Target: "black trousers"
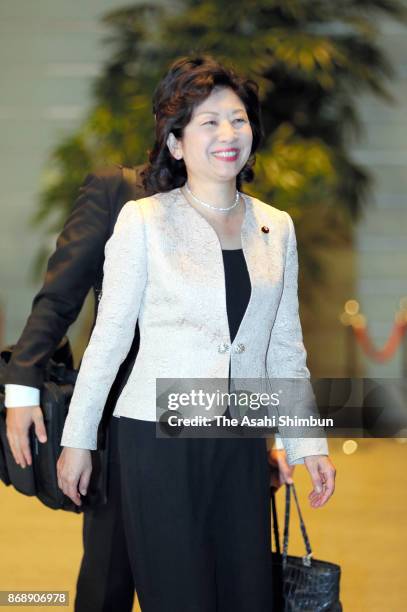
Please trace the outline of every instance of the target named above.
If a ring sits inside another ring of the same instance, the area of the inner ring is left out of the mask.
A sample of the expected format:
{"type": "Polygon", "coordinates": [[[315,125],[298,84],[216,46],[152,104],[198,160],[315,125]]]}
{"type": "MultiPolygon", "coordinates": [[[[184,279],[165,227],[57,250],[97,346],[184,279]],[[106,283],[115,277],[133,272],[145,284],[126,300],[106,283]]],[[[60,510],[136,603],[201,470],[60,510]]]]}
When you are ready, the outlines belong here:
{"type": "Polygon", "coordinates": [[[112,417],[109,424],[109,458],[108,477],[109,495],[107,504],[99,508],[84,513],[83,532],[83,540],[84,552],[78,577],[75,604],[75,612],[131,612],[133,604],[135,587],[127,549],[126,541],[123,525],[118,445],[118,418],[112,417]]]}
{"type": "Polygon", "coordinates": [[[272,602],[270,532],[270,505],[269,486],[270,478],[265,439],[242,438],[164,439],[156,438],[155,423],[120,417],[119,422],[119,445],[124,525],[128,544],[128,549],[142,612],[272,612],[272,602]]]}

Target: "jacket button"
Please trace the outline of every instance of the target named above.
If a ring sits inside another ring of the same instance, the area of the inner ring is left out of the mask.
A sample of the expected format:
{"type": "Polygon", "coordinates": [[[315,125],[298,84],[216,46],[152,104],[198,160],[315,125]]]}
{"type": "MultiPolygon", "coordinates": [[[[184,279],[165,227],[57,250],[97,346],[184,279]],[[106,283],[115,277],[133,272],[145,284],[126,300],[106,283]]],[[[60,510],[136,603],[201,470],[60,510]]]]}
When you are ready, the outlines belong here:
{"type": "Polygon", "coordinates": [[[218,347],[218,352],[220,353],[224,353],[228,351],[229,349],[229,345],[225,343],[221,343],[218,347]]]}
{"type": "Polygon", "coordinates": [[[269,233],[269,227],[267,226],[262,226],[261,229],[262,232],[265,233],[269,233]]]}
{"type": "Polygon", "coordinates": [[[235,348],[235,352],[238,353],[243,353],[245,350],[245,345],[240,343],[238,343],[235,348]]]}

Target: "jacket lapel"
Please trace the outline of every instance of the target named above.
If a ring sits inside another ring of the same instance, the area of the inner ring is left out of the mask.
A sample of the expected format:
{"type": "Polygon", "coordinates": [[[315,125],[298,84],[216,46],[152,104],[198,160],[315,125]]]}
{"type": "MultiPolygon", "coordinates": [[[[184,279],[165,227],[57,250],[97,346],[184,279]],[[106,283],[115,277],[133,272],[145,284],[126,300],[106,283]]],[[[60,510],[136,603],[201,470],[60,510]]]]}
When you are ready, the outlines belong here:
{"type": "MultiPolygon", "coordinates": [[[[251,296],[234,342],[238,344],[240,335],[256,333],[261,326],[261,334],[267,333],[267,327],[272,324],[273,314],[281,295],[283,277],[284,257],[281,238],[278,234],[279,229],[273,222],[269,213],[265,211],[261,205],[256,206],[253,198],[244,193],[245,207],[245,214],[241,230],[242,247],[251,283],[251,296]],[[268,234],[261,230],[265,226],[269,229],[268,234]]],[[[215,230],[200,213],[187,203],[179,189],[173,189],[174,206],[171,213],[172,220],[171,225],[178,233],[177,248],[179,256],[184,249],[183,261],[188,260],[186,264],[191,282],[198,283],[201,290],[211,290],[211,311],[207,316],[213,316],[224,331],[225,339],[230,339],[226,303],[225,278],[221,245],[215,230]]]]}
{"type": "Polygon", "coordinates": [[[272,322],[272,313],[281,296],[283,273],[283,255],[280,241],[277,235],[277,229],[271,221],[269,215],[265,215],[263,211],[254,206],[253,199],[249,196],[245,196],[246,206],[246,212],[241,234],[242,238],[242,246],[251,282],[252,291],[250,300],[236,337],[235,342],[239,342],[240,333],[261,331],[266,333],[272,322]],[[268,233],[264,232],[261,228],[268,228],[268,233]]]}

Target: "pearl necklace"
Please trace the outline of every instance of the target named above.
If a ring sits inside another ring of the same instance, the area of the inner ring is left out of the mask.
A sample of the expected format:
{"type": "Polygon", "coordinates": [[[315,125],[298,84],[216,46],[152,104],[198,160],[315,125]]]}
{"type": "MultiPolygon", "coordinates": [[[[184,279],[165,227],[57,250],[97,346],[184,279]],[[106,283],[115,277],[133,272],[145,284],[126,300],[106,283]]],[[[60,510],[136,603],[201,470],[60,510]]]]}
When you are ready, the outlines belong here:
{"type": "Polygon", "coordinates": [[[185,185],[186,190],[191,197],[197,202],[203,206],[212,210],[223,213],[228,212],[236,207],[239,201],[239,193],[237,189],[236,191],[236,195],[234,203],[231,206],[227,207],[220,207],[214,206],[201,200],[194,195],[189,188],[186,182],[185,185]]]}

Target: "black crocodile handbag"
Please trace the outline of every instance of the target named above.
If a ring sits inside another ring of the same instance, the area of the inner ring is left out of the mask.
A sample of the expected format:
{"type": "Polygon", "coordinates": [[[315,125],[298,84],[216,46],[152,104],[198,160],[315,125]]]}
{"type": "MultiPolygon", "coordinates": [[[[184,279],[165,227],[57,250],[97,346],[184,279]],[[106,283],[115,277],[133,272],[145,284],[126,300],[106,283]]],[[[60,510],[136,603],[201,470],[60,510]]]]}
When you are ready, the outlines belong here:
{"type": "Polygon", "coordinates": [[[272,551],[273,612],[342,612],[342,607],[339,597],[341,567],[336,564],[312,558],[312,551],[307,533],[300,509],[294,484],[286,486],[285,517],[283,550],[281,554],[277,513],[274,492],[271,492],[274,537],[276,545],[276,551],[272,551]],[[288,555],[289,527],[291,492],[293,493],[299,516],[301,530],[303,537],[307,554],[302,557],[288,555]]]}
{"type": "Polygon", "coordinates": [[[15,462],[6,434],[6,412],[4,405],[3,375],[12,353],[13,346],[5,347],[0,354],[0,480],[7,486],[11,485],[19,492],[28,496],[35,496],[45,505],[53,509],[60,509],[77,513],[104,505],[107,501],[108,431],[105,432],[105,444],[96,451],[91,451],[92,463],[92,473],[87,494],[82,499],[82,505],[78,506],[58,488],[56,465],[62,449],[60,442],[78,371],[73,368],[69,340],[65,336],[54,355],[47,364],[41,395],[41,407],[47,434],[47,443],[38,443],[33,424],[28,432],[33,463],[23,469],[15,462]]]}

